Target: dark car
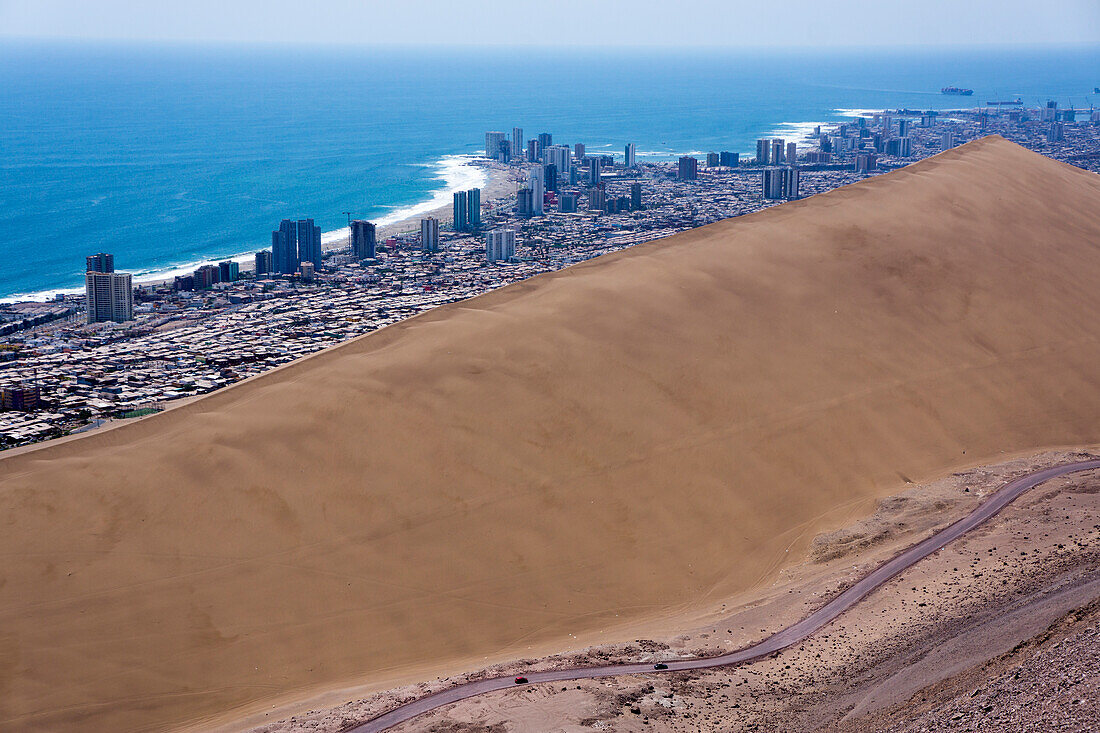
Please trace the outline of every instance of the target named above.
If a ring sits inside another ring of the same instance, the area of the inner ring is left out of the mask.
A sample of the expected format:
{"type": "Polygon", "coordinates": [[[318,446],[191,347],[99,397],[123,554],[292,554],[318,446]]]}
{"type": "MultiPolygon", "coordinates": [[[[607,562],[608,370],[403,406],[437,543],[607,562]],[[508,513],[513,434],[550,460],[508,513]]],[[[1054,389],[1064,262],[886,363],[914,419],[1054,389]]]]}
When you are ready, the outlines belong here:
{"type": "Polygon", "coordinates": [[[522,676],[519,676],[515,677],[515,684],[524,684],[528,683],[528,679],[526,677],[522,676]]]}
{"type": "Polygon", "coordinates": [[[664,663],[656,663],[658,664],[654,664],[653,668],[656,670],[666,670],[668,669],[668,665],[664,663]]]}

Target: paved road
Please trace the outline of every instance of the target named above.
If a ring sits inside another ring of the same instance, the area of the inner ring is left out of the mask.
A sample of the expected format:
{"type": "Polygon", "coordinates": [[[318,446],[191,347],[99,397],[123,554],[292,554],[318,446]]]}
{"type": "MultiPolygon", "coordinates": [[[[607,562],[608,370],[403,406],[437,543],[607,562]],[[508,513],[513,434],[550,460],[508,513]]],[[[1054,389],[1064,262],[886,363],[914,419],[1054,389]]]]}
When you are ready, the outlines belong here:
{"type": "MultiPolygon", "coordinates": [[[[827,624],[895,576],[991,518],[1024,492],[1050,479],[1069,473],[1100,469],[1100,460],[1090,460],[1051,467],[1019,478],[1006,485],[968,515],[883,564],[808,617],[749,647],[716,657],[667,662],[669,672],[738,665],[765,657],[800,642],[827,624]]],[[[512,676],[480,680],[450,688],[405,704],[360,725],[347,729],[344,733],[375,733],[447,704],[487,693],[516,687],[512,676]]],[[[563,669],[525,674],[531,684],[597,678],[631,674],[663,674],[648,663],[639,663],[563,669]]]]}

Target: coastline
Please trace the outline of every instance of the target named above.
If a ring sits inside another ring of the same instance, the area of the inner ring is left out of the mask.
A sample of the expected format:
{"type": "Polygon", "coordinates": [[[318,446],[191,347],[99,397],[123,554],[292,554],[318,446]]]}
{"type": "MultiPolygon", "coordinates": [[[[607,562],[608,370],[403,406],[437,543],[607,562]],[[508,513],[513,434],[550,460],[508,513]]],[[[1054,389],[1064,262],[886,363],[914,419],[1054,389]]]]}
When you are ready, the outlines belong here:
{"type": "MultiPolygon", "coordinates": [[[[378,242],[399,234],[416,231],[421,218],[433,216],[445,225],[453,221],[452,198],[454,192],[481,187],[483,203],[488,203],[515,193],[515,170],[478,156],[462,154],[449,154],[436,161],[437,178],[443,185],[430,193],[430,198],[409,205],[395,205],[390,212],[376,219],[378,242]]],[[[184,264],[145,272],[139,271],[133,272],[135,286],[155,286],[172,282],[176,276],[189,274],[202,265],[229,260],[238,262],[242,271],[253,271],[255,252],[268,247],[256,245],[253,249],[227,256],[205,258],[184,264]]],[[[75,285],[4,296],[0,296],[0,304],[52,301],[57,295],[78,295],[84,293],[84,287],[75,285]]],[[[322,232],[322,245],[325,253],[348,246],[348,227],[322,232]]]]}

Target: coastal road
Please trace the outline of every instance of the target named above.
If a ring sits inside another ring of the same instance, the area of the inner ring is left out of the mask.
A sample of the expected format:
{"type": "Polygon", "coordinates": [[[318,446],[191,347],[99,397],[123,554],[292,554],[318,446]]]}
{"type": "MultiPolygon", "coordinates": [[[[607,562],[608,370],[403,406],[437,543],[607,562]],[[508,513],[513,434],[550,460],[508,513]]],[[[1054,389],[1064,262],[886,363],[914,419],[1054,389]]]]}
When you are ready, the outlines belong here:
{"type": "MultiPolygon", "coordinates": [[[[1026,491],[1050,479],[1071,473],[1100,469],[1100,460],[1089,460],[1051,467],[1017,478],[1000,489],[965,517],[899,554],[870,573],[806,618],[749,647],[720,656],[667,662],[668,670],[656,671],[650,663],[581,667],[524,673],[530,684],[598,678],[632,674],[658,674],[738,665],[757,660],[796,644],[822,628],[889,580],[991,518],[1026,491]]],[[[517,687],[512,676],[485,679],[456,686],[404,704],[367,722],[345,729],[344,733],[376,733],[445,705],[487,693],[517,687]]]]}

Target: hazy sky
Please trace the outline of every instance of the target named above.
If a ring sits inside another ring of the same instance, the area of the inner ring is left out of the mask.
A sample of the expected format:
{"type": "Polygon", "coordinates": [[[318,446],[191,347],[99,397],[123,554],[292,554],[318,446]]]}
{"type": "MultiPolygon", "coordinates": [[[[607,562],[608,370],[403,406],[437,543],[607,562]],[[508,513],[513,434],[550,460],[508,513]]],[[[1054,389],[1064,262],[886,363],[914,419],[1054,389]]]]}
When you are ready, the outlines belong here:
{"type": "Polygon", "coordinates": [[[1100,43],[1100,0],[781,0],[538,0],[124,0],[0,0],[0,36],[97,39],[384,44],[536,45],[598,45],[841,46],[940,44],[1100,43]]]}

